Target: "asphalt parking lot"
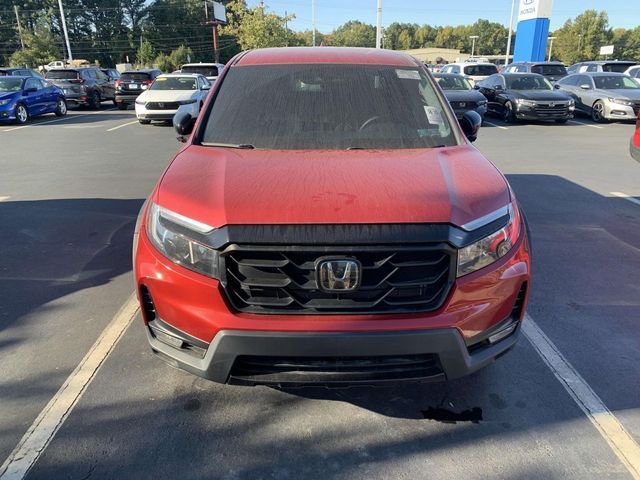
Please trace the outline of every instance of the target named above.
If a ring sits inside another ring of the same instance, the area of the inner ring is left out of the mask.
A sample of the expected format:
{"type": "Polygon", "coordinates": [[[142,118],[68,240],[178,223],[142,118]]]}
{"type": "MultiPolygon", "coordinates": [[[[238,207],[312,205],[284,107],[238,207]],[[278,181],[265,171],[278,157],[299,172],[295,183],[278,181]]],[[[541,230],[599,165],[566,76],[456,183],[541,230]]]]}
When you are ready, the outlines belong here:
{"type": "Polygon", "coordinates": [[[139,126],[132,111],[115,111],[105,103],[101,112],[73,111],[66,118],[40,117],[27,126],[0,125],[0,449],[0,478],[24,478],[18,467],[30,466],[26,479],[144,478],[227,479],[381,478],[640,479],[638,448],[640,440],[640,335],[638,331],[640,299],[640,165],[628,156],[632,124],[595,124],[581,117],[566,124],[505,124],[489,117],[475,145],[505,173],[530,220],[534,252],[534,278],[525,334],[512,352],[481,372],[455,382],[341,389],[307,388],[285,390],[217,385],[172,368],[150,354],[139,315],[132,310],[131,237],[139,208],[179,146],[172,128],[160,125],[139,126]],[[46,424],[49,401],[71,395],[60,389],[99,339],[106,357],[67,403],[62,424],[46,424]],[[20,450],[21,439],[32,439],[43,437],[44,451],[20,450]],[[612,445],[611,432],[621,425],[630,437],[612,445]],[[582,381],[572,395],[566,379],[582,381]],[[588,405],[591,390],[602,404],[588,405]],[[36,462],[20,463],[23,452],[36,462]],[[556,354],[545,355],[545,344],[556,354]]]}

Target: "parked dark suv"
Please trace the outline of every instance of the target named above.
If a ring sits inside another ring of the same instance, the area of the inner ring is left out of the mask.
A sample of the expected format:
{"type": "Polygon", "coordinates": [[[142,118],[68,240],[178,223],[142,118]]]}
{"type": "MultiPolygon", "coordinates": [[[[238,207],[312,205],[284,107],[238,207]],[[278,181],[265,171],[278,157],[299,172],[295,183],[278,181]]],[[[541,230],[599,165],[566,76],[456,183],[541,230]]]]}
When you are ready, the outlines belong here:
{"type": "Polygon", "coordinates": [[[102,101],[107,100],[115,100],[114,84],[109,79],[99,68],[91,67],[54,69],[47,72],[45,79],[63,89],[67,101],[70,105],[83,106],[88,106],[93,109],[99,109],[102,101]]]}
{"type": "Polygon", "coordinates": [[[540,62],[516,62],[508,65],[503,69],[502,73],[534,73],[541,74],[550,81],[554,82],[568,75],[567,70],[564,64],[560,62],[549,62],[544,61],[540,62]]]}
{"type": "Polygon", "coordinates": [[[115,103],[120,110],[126,110],[128,105],[133,105],[137,97],[151,85],[158,75],[163,73],[157,69],[143,69],[137,70],[125,71],[115,83],[116,92],[115,99],[115,103]]]}

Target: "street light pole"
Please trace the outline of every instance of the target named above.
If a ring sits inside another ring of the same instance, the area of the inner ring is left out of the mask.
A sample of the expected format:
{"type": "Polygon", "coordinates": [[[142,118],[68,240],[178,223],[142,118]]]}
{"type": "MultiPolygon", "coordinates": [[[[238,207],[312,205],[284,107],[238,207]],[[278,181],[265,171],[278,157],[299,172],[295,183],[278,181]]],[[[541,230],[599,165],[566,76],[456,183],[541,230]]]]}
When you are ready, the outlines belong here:
{"type": "Polygon", "coordinates": [[[382,0],[377,0],[377,15],[376,38],[376,48],[379,49],[382,47],[382,0]]]}
{"type": "Polygon", "coordinates": [[[548,57],[548,61],[551,61],[552,51],[553,46],[553,42],[556,37],[552,36],[547,39],[550,40],[550,44],[548,57]]]}
{"type": "Polygon", "coordinates": [[[23,34],[20,19],[18,12],[18,6],[14,4],[14,9],[20,38],[21,46],[22,50],[24,50],[25,46],[23,38],[23,34]]]}
{"type": "Polygon", "coordinates": [[[62,3],[62,0],[58,0],[59,7],[61,16],[62,26],[64,34],[67,49],[69,60],[70,63],[73,60],[68,33],[67,29],[66,24],[65,16],[62,3]]]}
{"type": "Polygon", "coordinates": [[[312,46],[316,47],[316,15],[315,0],[312,0],[311,4],[312,6],[312,46]]]}
{"type": "Polygon", "coordinates": [[[515,0],[512,0],[510,20],[509,23],[509,28],[507,44],[507,48],[505,58],[505,66],[508,65],[509,61],[509,57],[511,48],[513,25],[513,20],[515,8],[515,0]]]}
{"type": "Polygon", "coordinates": [[[471,55],[472,59],[474,57],[475,49],[475,43],[477,38],[478,40],[479,36],[477,35],[473,35],[468,38],[472,39],[472,48],[471,55]]]}

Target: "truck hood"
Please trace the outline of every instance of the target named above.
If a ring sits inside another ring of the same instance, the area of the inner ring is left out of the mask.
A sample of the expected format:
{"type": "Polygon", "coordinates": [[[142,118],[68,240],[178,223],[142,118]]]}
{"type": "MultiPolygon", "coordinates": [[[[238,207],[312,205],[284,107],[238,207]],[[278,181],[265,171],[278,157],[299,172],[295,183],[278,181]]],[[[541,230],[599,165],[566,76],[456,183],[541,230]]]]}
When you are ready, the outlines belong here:
{"type": "Polygon", "coordinates": [[[431,223],[450,223],[460,226],[508,204],[510,200],[509,186],[498,170],[471,145],[433,149],[336,151],[246,150],[191,145],[181,151],[166,171],[158,187],[155,199],[161,206],[214,227],[232,224],[431,223]]]}

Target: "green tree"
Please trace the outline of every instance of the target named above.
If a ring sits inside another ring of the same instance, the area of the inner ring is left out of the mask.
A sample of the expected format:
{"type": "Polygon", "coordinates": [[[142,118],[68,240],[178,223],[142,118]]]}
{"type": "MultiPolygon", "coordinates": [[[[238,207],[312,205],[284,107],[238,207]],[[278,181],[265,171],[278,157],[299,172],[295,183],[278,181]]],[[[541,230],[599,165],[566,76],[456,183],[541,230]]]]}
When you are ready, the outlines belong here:
{"type": "Polygon", "coordinates": [[[332,36],[331,44],[337,46],[368,47],[375,47],[376,41],[376,30],[374,26],[357,21],[349,21],[344,24],[333,31],[332,36]]]}
{"type": "Polygon", "coordinates": [[[237,22],[231,22],[221,30],[227,34],[234,35],[237,39],[238,44],[244,49],[249,49],[273,47],[282,47],[287,45],[289,40],[289,32],[286,27],[288,21],[296,17],[294,15],[280,16],[272,12],[267,12],[266,8],[258,6],[249,9],[242,5],[245,2],[235,2],[229,5],[230,11],[228,15],[237,18],[237,22]]]}
{"type": "Polygon", "coordinates": [[[51,61],[62,58],[62,53],[58,45],[60,45],[59,40],[50,30],[43,25],[37,25],[34,33],[24,33],[25,46],[24,50],[20,49],[15,51],[9,58],[9,64],[13,66],[26,66],[32,68],[36,68],[51,61]]]}
{"type": "Polygon", "coordinates": [[[152,44],[149,41],[145,40],[137,51],[136,56],[136,60],[139,65],[148,67],[152,66],[154,60],[156,56],[156,54],[152,44]]]}
{"type": "Polygon", "coordinates": [[[193,56],[192,49],[184,45],[182,45],[171,52],[169,56],[169,61],[172,66],[172,69],[178,69],[184,64],[190,62],[193,56]]]}
{"type": "Polygon", "coordinates": [[[164,53],[160,53],[155,59],[154,63],[161,71],[166,72],[170,72],[175,70],[174,64],[171,61],[170,56],[164,53]]]}
{"type": "Polygon", "coordinates": [[[555,57],[569,65],[582,60],[599,58],[600,47],[609,44],[612,39],[612,33],[609,27],[607,14],[604,11],[598,12],[594,10],[587,10],[574,19],[567,20],[564,25],[553,33],[556,38],[554,45],[555,57]]]}

